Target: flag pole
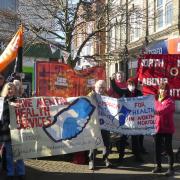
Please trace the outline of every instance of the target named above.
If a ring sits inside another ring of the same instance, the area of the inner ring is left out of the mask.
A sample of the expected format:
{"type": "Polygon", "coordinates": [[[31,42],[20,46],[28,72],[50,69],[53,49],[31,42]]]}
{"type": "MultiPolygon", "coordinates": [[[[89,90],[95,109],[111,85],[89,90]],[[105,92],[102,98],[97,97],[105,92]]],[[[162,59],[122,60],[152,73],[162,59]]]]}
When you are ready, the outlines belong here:
{"type": "Polygon", "coordinates": [[[15,63],[16,67],[15,72],[22,73],[23,59],[23,27],[24,26],[20,25],[20,30],[22,34],[21,33],[22,39],[19,46],[18,50],[18,54],[16,58],[16,65],[15,63]]]}

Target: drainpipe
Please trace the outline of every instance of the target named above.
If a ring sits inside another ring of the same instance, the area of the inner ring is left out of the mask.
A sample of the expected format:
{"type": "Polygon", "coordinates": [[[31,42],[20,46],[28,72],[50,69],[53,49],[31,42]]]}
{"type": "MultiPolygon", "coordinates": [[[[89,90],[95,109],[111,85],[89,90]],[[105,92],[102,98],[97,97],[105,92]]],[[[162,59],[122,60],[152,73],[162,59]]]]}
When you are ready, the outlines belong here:
{"type": "Polygon", "coordinates": [[[149,42],[148,38],[149,34],[149,25],[148,21],[149,23],[148,18],[149,18],[148,9],[148,0],[146,0],[146,28],[145,41],[145,48],[147,46],[149,42]]]}
{"type": "Polygon", "coordinates": [[[129,26],[128,22],[129,24],[128,11],[128,0],[126,0],[126,37],[125,41],[124,54],[124,68],[126,81],[128,78],[128,47],[127,47],[129,40],[129,35],[128,30],[129,26]]]}

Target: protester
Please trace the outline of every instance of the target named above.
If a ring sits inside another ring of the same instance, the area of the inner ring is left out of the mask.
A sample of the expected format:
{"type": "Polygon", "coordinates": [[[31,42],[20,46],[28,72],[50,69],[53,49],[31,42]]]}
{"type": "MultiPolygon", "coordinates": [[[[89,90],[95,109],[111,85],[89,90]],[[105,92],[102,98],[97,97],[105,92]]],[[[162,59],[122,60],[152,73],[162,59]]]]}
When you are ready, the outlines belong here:
{"type": "MultiPolygon", "coordinates": [[[[111,165],[111,163],[110,163],[108,158],[110,150],[109,151],[110,145],[110,132],[105,130],[101,130],[102,138],[103,138],[104,146],[105,146],[103,150],[103,159],[105,163],[106,167],[110,167],[111,165]]],[[[105,81],[103,80],[98,80],[95,84],[94,89],[93,91],[88,94],[88,95],[92,97],[96,100],[97,96],[100,95],[105,95],[106,85],[105,81]]],[[[93,149],[91,149],[89,153],[89,168],[90,170],[94,169],[95,150],[93,149]]]]}
{"type": "MultiPolygon", "coordinates": [[[[121,96],[124,95],[126,97],[133,97],[142,96],[142,95],[141,91],[137,89],[137,83],[134,78],[129,78],[127,81],[127,89],[122,89],[117,86],[115,82],[115,80],[111,80],[111,83],[112,87],[116,93],[117,93],[121,96]]],[[[146,151],[144,147],[143,146],[143,136],[141,135],[133,135],[131,136],[132,146],[132,152],[133,152],[135,156],[135,160],[138,162],[143,162],[143,160],[141,156],[141,152],[146,151]]],[[[123,157],[124,157],[125,145],[126,144],[125,141],[127,139],[123,138],[121,141],[120,148],[120,158],[121,162],[123,157]]]]}
{"type": "Polygon", "coordinates": [[[22,81],[17,79],[14,79],[13,82],[14,86],[15,84],[16,89],[15,94],[16,92],[16,97],[22,98],[20,97],[26,97],[26,95],[25,95],[22,83],[22,81]]]}
{"type": "Polygon", "coordinates": [[[23,160],[17,160],[14,165],[14,163],[13,159],[12,148],[10,132],[9,126],[10,122],[9,105],[9,103],[14,103],[14,105],[16,105],[18,104],[15,104],[16,96],[15,98],[16,92],[16,88],[14,84],[10,82],[8,83],[6,83],[3,88],[1,94],[1,96],[5,98],[4,103],[3,111],[2,122],[0,129],[0,134],[1,134],[0,138],[0,142],[3,142],[5,146],[6,154],[6,161],[7,165],[6,170],[7,176],[7,180],[11,180],[14,179],[15,174],[15,170],[17,172],[18,178],[20,180],[24,179],[25,173],[25,168],[23,160]]]}
{"type": "Polygon", "coordinates": [[[166,83],[161,83],[159,86],[158,95],[155,104],[155,113],[156,129],[156,133],[154,137],[155,143],[155,154],[157,167],[154,168],[152,172],[154,173],[158,173],[162,172],[161,160],[162,144],[164,139],[165,146],[164,147],[168,156],[168,164],[169,166],[167,171],[165,175],[169,176],[174,174],[174,170],[173,166],[174,162],[174,156],[172,146],[172,140],[173,134],[175,131],[174,123],[173,121],[173,117],[175,110],[175,104],[171,97],[169,95],[169,85],[166,83]]]}
{"type": "MultiPolygon", "coordinates": [[[[116,140],[115,144],[117,148],[119,154],[119,158],[118,161],[121,162],[122,162],[125,152],[125,148],[123,148],[127,146],[130,144],[126,141],[128,140],[128,136],[126,135],[121,135],[118,133],[113,133],[115,132],[111,133],[112,140],[113,138],[115,142],[116,140]]],[[[115,73],[115,76],[111,78],[114,79],[116,86],[121,89],[127,89],[127,85],[124,81],[124,73],[122,71],[118,71],[120,72],[115,73]]],[[[108,91],[108,95],[114,98],[120,98],[125,95],[122,93],[123,94],[116,93],[116,91],[112,88],[114,87],[110,87],[108,91]]]]}
{"type": "MultiPolygon", "coordinates": [[[[125,82],[124,81],[124,73],[121,71],[117,72],[115,75],[115,77],[113,77],[117,86],[118,87],[122,89],[127,89],[127,86],[125,82]]],[[[114,87],[110,87],[110,89],[108,91],[108,95],[115,98],[119,98],[123,96],[123,94],[120,94],[116,93],[116,91],[112,88],[114,87]]]]}

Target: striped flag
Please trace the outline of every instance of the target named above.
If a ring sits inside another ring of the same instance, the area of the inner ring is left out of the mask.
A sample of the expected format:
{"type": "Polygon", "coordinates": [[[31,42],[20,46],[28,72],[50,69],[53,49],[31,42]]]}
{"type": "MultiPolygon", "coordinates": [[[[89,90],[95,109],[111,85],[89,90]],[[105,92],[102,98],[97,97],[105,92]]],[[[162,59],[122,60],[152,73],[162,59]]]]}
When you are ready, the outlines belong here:
{"type": "MultiPolygon", "coordinates": [[[[1,53],[0,60],[0,72],[2,72],[11,62],[15,61],[16,57],[19,56],[22,58],[22,56],[21,54],[20,56],[19,53],[20,51],[21,53],[22,54],[23,37],[23,29],[22,24],[19,29],[15,35],[6,48],[2,54],[1,53]]],[[[22,62],[22,59],[21,60],[22,62]]]]}

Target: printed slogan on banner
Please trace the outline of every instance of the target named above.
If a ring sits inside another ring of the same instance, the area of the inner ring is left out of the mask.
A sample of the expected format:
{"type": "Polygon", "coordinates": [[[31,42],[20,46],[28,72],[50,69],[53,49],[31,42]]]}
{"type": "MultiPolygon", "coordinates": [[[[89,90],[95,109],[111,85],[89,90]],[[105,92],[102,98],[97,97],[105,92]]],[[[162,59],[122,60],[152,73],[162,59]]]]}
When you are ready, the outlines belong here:
{"type": "Polygon", "coordinates": [[[170,88],[170,94],[174,99],[179,100],[180,100],[180,55],[158,55],[148,54],[150,55],[145,55],[139,59],[137,72],[137,76],[139,81],[142,85],[142,90],[144,94],[157,94],[157,91],[159,84],[164,82],[169,84],[170,88]]]}
{"type": "Polygon", "coordinates": [[[149,135],[155,134],[155,129],[154,108],[154,98],[153,94],[148,96],[137,97],[129,98],[122,98],[118,99],[104,96],[99,96],[98,99],[98,110],[99,118],[101,129],[103,129],[124,134],[131,135],[136,135],[140,134],[149,135]]]}
{"type": "Polygon", "coordinates": [[[23,159],[37,157],[58,155],[59,154],[64,154],[81,151],[98,148],[103,146],[101,134],[99,128],[97,119],[96,106],[92,100],[88,97],[69,98],[51,97],[33,97],[35,98],[23,99],[19,99],[18,104],[19,102],[19,107],[10,106],[11,122],[11,132],[13,152],[15,159],[23,159]]]}

